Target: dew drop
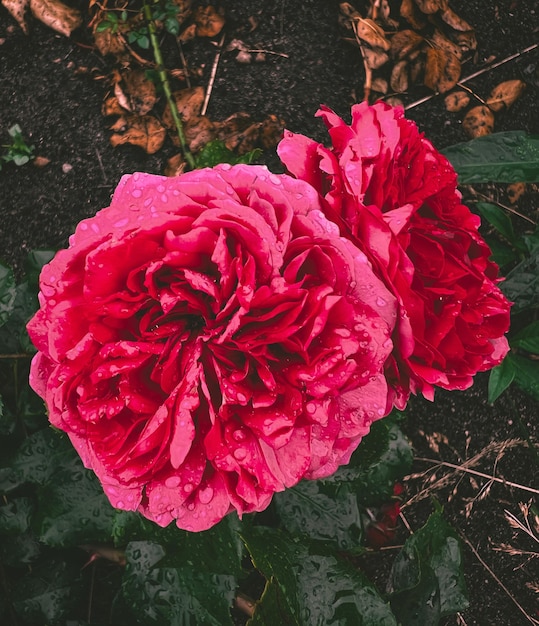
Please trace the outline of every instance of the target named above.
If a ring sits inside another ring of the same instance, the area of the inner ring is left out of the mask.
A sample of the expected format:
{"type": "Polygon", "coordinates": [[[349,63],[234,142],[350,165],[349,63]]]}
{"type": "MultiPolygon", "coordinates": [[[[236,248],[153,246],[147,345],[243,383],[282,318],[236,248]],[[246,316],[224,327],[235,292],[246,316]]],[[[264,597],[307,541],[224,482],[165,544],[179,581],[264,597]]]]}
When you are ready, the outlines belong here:
{"type": "Polygon", "coordinates": [[[177,476],[169,476],[165,481],[165,486],[172,489],[177,488],[181,483],[181,478],[177,476]]]}
{"type": "Polygon", "coordinates": [[[208,504],[213,498],[213,496],[214,492],[212,487],[208,487],[205,489],[201,489],[199,492],[199,499],[202,504],[208,504]]]}
{"type": "Polygon", "coordinates": [[[233,451],[233,456],[239,461],[240,461],[246,458],[247,454],[247,450],[240,448],[238,448],[233,451]]]}
{"type": "Polygon", "coordinates": [[[194,485],[190,483],[186,483],[183,487],[184,492],[189,493],[193,491],[194,487],[194,485]]]}

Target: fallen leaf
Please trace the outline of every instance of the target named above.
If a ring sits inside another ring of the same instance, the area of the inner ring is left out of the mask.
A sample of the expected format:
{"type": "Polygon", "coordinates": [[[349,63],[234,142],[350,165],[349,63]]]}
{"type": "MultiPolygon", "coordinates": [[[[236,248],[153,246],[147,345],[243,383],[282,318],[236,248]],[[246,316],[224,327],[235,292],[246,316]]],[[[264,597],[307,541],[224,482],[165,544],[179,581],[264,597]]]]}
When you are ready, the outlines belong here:
{"type": "Polygon", "coordinates": [[[178,176],[184,173],[186,169],[187,165],[186,161],[184,159],[182,154],[176,154],[168,159],[166,167],[164,171],[165,176],[171,177],[178,176]]]}
{"type": "Polygon", "coordinates": [[[391,40],[391,55],[393,59],[401,60],[402,59],[409,55],[409,53],[418,48],[424,43],[424,38],[412,30],[408,29],[405,29],[394,34],[391,40]]]}
{"type": "Polygon", "coordinates": [[[352,22],[355,20],[362,19],[361,15],[350,3],[346,2],[342,2],[339,4],[340,14],[339,19],[339,23],[349,29],[353,29],[352,22]]]}
{"type": "Polygon", "coordinates": [[[457,43],[463,52],[466,52],[476,50],[477,46],[477,41],[474,30],[460,32],[458,31],[453,31],[450,35],[451,39],[457,43]]]}
{"type": "Polygon", "coordinates": [[[376,77],[372,82],[371,89],[374,91],[384,94],[386,94],[389,86],[387,80],[381,77],[376,77]]]}
{"type": "Polygon", "coordinates": [[[470,97],[468,93],[464,91],[456,91],[449,94],[445,97],[445,102],[446,110],[450,112],[457,112],[463,109],[468,105],[470,101],[470,97]]]}
{"type": "Polygon", "coordinates": [[[93,34],[94,42],[96,47],[102,56],[113,55],[118,57],[122,57],[128,54],[124,39],[119,32],[114,33],[111,29],[108,29],[100,31],[96,30],[98,24],[95,25],[93,34]]]}
{"type": "Polygon", "coordinates": [[[260,144],[265,149],[270,149],[276,146],[282,138],[285,125],[285,121],[270,113],[263,121],[260,131],[260,144]]]}
{"type": "Polygon", "coordinates": [[[400,14],[414,29],[419,30],[423,29],[426,26],[427,22],[423,14],[419,10],[417,6],[414,2],[414,0],[402,0],[400,7],[400,14]]]}
{"type": "Polygon", "coordinates": [[[121,75],[124,91],[128,100],[129,110],[139,115],[144,115],[152,110],[157,100],[155,84],[146,75],[145,71],[140,69],[128,70],[121,75]]]}
{"type": "Polygon", "coordinates": [[[460,60],[462,59],[462,51],[461,47],[452,41],[447,38],[437,27],[429,40],[434,47],[442,49],[447,51],[451,53],[455,56],[460,60]]]}
{"type": "Polygon", "coordinates": [[[27,9],[30,0],[1,0],[1,3],[8,11],[17,22],[25,34],[28,34],[29,32],[28,26],[25,19],[27,9]]]}
{"type": "Polygon", "coordinates": [[[512,105],[523,93],[526,87],[526,83],[518,79],[501,82],[492,90],[488,100],[486,102],[490,109],[497,112],[503,109],[509,109],[512,105]]]}
{"type": "Polygon", "coordinates": [[[67,37],[82,24],[82,17],[80,11],[64,4],[58,0],[30,0],[30,9],[33,15],[47,26],[59,33],[67,37]]]}
{"type": "Polygon", "coordinates": [[[191,40],[195,38],[196,36],[197,24],[193,23],[183,30],[181,34],[179,35],[178,40],[182,43],[186,43],[191,40]]]}
{"type": "Polygon", "coordinates": [[[448,4],[447,0],[415,0],[416,4],[423,13],[427,14],[431,14],[435,13],[439,11],[446,11],[448,4]]]}
{"type": "Polygon", "coordinates": [[[494,116],[491,110],[486,105],[480,105],[475,107],[474,107],[467,112],[462,124],[464,129],[471,138],[474,138],[490,134],[493,130],[494,126],[494,116]]]}
{"type": "Polygon", "coordinates": [[[181,25],[189,16],[191,12],[192,0],[170,0],[172,5],[178,7],[178,11],[175,17],[181,25]]]}
{"type": "MultiPolygon", "coordinates": [[[[173,94],[180,117],[184,123],[189,121],[192,117],[198,117],[200,113],[204,99],[204,89],[201,85],[197,87],[188,88],[178,91],[173,94]]],[[[168,104],[163,113],[163,124],[168,128],[174,128],[174,121],[168,104]]]]}
{"type": "Polygon", "coordinates": [[[200,37],[207,37],[211,38],[217,36],[221,31],[225,23],[222,11],[218,11],[211,4],[205,7],[199,6],[194,14],[194,20],[196,27],[196,35],[200,37]]]}
{"type": "Polygon", "coordinates": [[[450,8],[446,8],[440,15],[441,19],[449,26],[455,30],[463,32],[473,31],[474,30],[471,25],[459,16],[450,8]]]}
{"type": "Polygon", "coordinates": [[[391,96],[386,99],[385,100],[386,103],[394,107],[402,107],[404,106],[404,102],[399,97],[395,96],[391,96]]]}
{"type": "Polygon", "coordinates": [[[215,126],[207,116],[200,116],[196,117],[191,117],[188,122],[184,127],[185,136],[191,152],[195,153],[201,150],[206,144],[215,139],[216,134],[216,130],[215,126]]]}
{"type": "Polygon", "coordinates": [[[526,184],[522,182],[517,182],[509,185],[506,190],[507,195],[511,204],[516,204],[520,198],[526,191],[526,184]]]}
{"type": "Polygon", "coordinates": [[[371,19],[356,18],[354,21],[354,28],[358,37],[369,44],[373,47],[377,47],[387,51],[392,47],[389,41],[388,41],[382,28],[379,26],[371,19]]]}
{"type": "Polygon", "coordinates": [[[373,70],[377,69],[384,65],[389,59],[388,54],[379,48],[371,48],[363,47],[362,50],[363,57],[368,67],[373,70]]]}
{"type": "Polygon", "coordinates": [[[42,156],[37,156],[33,159],[32,163],[35,167],[39,167],[40,168],[44,167],[50,163],[50,159],[46,157],[42,156]]]}
{"type": "Polygon", "coordinates": [[[102,114],[106,117],[114,115],[120,115],[120,116],[125,114],[125,110],[120,104],[116,96],[111,96],[106,98],[102,106],[102,114]]]}
{"type": "Polygon", "coordinates": [[[453,88],[458,81],[461,73],[461,64],[457,57],[449,51],[444,49],[428,47],[426,51],[426,58],[424,84],[431,89],[438,92],[443,93],[453,88]]]}
{"type": "Polygon", "coordinates": [[[125,130],[121,133],[114,133],[110,138],[110,142],[113,147],[128,143],[140,147],[149,154],[153,154],[161,148],[166,138],[166,130],[154,116],[146,115],[144,116],[130,115],[125,118],[125,130]]]}
{"type": "Polygon", "coordinates": [[[406,60],[396,62],[392,70],[390,80],[390,84],[391,88],[394,92],[401,93],[405,92],[408,88],[409,79],[408,78],[408,64],[406,60]]]}

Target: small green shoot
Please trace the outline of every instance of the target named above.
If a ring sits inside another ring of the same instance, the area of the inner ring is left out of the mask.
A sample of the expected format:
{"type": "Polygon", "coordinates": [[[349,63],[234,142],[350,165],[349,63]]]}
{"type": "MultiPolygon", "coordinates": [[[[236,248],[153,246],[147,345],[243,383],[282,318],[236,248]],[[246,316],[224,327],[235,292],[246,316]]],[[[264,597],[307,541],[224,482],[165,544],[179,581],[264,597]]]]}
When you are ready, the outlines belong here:
{"type": "Polygon", "coordinates": [[[26,143],[22,134],[22,130],[17,123],[8,129],[8,133],[12,140],[10,144],[3,144],[1,147],[8,150],[4,154],[0,155],[0,171],[2,168],[3,163],[13,162],[16,166],[21,166],[27,163],[32,159],[35,158],[33,145],[30,146],[26,143]]]}

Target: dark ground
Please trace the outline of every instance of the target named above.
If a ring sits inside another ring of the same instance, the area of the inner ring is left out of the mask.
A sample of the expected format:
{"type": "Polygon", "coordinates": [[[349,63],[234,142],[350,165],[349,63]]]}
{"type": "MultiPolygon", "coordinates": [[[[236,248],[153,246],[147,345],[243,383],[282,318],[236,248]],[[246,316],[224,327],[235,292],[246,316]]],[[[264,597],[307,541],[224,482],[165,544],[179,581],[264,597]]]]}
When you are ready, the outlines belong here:
{"type": "MultiPolygon", "coordinates": [[[[151,158],[132,146],[112,149],[100,110],[105,88],[93,75],[107,72],[102,58],[87,47],[80,46],[76,35],[69,40],[34,22],[30,37],[25,36],[0,6],[0,143],[8,140],[7,129],[17,122],[37,153],[52,160],[46,168],[8,166],[0,174],[0,259],[19,269],[28,250],[63,247],[78,221],[105,206],[121,175],[138,170],[161,173],[167,157],[174,152],[171,144],[151,158]],[[76,73],[81,68],[98,68],[94,72],[76,73]]],[[[238,36],[251,46],[288,54],[288,58],[269,55],[265,64],[239,65],[231,52],[222,54],[208,112],[212,119],[220,120],[242,109],[259,120],[271,113],[285,119],[289,129],[323,141],[326,137],[322,124],[313,117],[320,103],[325,103],[346,118],[356,92],[361,98],[363,70],[359,51],[343,42],[337,21],[338,3],[326,0],[249,0],[227,3],[227,39],[238,36]],[[259,26],[249,34],[248,16],[256,15],[259,26]]],[[[509,596],[537,619],[537,595],[525,585],[537,579],[537,559],[493,551],[493,544],[510,543],[523,550],[537,550],[537,545],[512,531],[502,515],[505,508],[518,515],[518,502],[527,502],[531,494],[496,483],[476,503],[467,519],[463,511],[468,498],[477,496],[486,480],[472,486],[468,477],[460,478],[455,495],[450,499],[451,487],[434,493],[444,505],[448,518],[465,536],[507,589],[506,593],[469,548],[465,549],[465,568],[472,606],[460,617],[450,618],[446,623],[473,626],[517,626],[530,623],[509,596]]],[[[468,392],[438,393],[435,405],[418,400],[411,402],[407,430],[418,456],[436,458],[458,464],[496,442],[522,437],[529,431],[534,442],[538,441],[537,404],[513,388],[492,407],[486,401],[486,376],[479,376],[476,386],[468,392]],[[448,438],[438,457],[420,431],[428,434],[439,433],[448,438]]],[[[479,44],[475,63],[467,63],[462,71],[465,76],[482,67],[487,59],[506,57],[536,43],[537,13],[531,1],[521,0],[453,1],[451,7],[475,27],[479,44]]],[[[520,129],[539,134],[539,113],[537,81],[538,49],[468,82],[468,86],[484,97],[502,80],[521,78],[529,84],[524,95],[507,114],[497,118],[496,131],[520,129]]],[[[458,115],[446,113],[442,98],[435,98],[407,113],[439,148],[466,140],[458,115]]],[[[497,476],[537,489],[536,463],[526,446],[517,446],[503,454],[496,468],[497,476]]],[[[199,40],[185,49],[190,65],[205,63],[202,85],[206,85],[216,49],[208,42],[199,40]]],[[[411,528],[418,528],[432,509],[428,499],[403,509],[411,528]]],[[[370,575],[387,569],[390,557],[377,556],[364,561],[370,575]]],[[[490,474],[497,456],[489,456],[474,468],[490,474]]],[[[529,213],[537,208],[537,194],[524,199],[529,213]]],[[[277,157],[267,152],[262,159],[276,170],[277,157]]],[[[418,480],[409,482],[407,498],[418,490],[418,480]]],[[[409,95],[407,103],[415,100],[426,93],[420,90],[409,95]]],[[[430,466],[417,460],[414,471],[421,472],[430,466]]]]}

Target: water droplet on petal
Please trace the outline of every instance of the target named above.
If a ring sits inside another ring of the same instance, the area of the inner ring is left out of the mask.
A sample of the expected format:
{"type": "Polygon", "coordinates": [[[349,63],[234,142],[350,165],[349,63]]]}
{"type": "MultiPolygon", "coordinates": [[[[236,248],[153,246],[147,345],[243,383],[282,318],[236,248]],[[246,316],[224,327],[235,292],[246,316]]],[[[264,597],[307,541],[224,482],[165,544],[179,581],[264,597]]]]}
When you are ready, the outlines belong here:
{"type": "Polygon", "coordinates": [[[199,492],[199,498],[200,502],[204,504],[208,504],[213,498],[213,496],[214,492],[212,487],[208,487],[205,489],[201,489],[199,492]]]}

